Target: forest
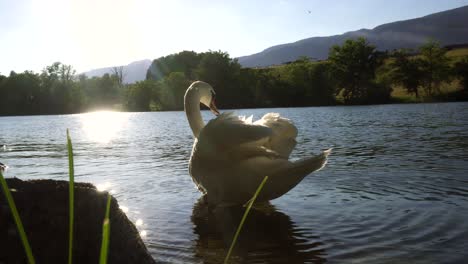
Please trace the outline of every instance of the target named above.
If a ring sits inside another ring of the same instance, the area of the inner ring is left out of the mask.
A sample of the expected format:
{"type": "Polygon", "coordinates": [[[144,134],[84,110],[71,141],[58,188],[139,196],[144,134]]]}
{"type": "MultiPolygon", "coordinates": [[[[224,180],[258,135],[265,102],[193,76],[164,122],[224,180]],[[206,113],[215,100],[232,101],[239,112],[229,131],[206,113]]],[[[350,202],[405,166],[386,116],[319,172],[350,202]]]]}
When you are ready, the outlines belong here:
{"type": "Polygon", "coordinates": [[[314,61],[304,56],[293,62],[262,68],[242,68],[236,59],[231,58],[228,53],[220,51],[211,51],[200,53],[185,51],[155,59],[147,71],[146,80],[131,84],[123,83],[124,72],[121,67],[113,68],[112,73],[90,78],[84,75],[77,75],[72,66],[57,62],[44,68],[41,73],[26,71],[22,73],[11,72],[8,77],[0,74],[0,115],[67,114],[106,109],[125,111],[159,111],[182,110],[184,93],[193,80],[202,80],[211,84],[217,92],[217,105],[221,109],[238,108],[288,107],[339,105],[374,104],[404,102],[408,96],[419,102],[463,100],[468,100],[468,55],[449,57],[446,49],[434,41],[429,41],[416,50],[379,51],[364,38],[347,39],[342,45],[335,45],[330,49],[327,61],[314,61]],[[405,95],[401,97],[394,96],[396,90],[405,95]]]}

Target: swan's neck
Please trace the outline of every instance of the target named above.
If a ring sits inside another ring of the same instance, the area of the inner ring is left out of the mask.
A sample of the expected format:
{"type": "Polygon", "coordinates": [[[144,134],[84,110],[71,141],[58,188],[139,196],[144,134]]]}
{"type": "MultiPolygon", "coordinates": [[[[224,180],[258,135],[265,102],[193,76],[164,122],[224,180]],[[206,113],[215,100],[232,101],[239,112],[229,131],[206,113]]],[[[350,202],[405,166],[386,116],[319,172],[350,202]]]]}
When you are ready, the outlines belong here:
{"type": "Polygon", "coordinates": [[[205,125],[202,118],[200,110],[200,97],[197,91],[193,89],[189,89],[186,94],[184,99],[184,103],[185,113],[186,113],[189,124],[196,139],[197,138],[198,138],[200,133],[204,126],[205,125]]]}

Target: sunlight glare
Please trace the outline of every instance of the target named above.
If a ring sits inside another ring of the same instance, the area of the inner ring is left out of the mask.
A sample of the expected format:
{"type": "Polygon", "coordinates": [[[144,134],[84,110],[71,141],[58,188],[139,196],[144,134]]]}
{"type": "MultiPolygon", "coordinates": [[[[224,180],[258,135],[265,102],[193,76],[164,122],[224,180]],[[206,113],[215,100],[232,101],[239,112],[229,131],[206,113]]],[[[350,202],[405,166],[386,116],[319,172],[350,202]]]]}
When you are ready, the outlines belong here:
{"type": "Polygon", "coordinates": [[[125,213],[128,213],[129,211],[128,207],[124,206],[120,206],[119,208],[125,213]]]}
{"type": "Polygon", "coordinates": [[[136,226],[141,226],[143,224],[143,220],[141,219],[137,219],[136,224],[136,226]]]}
{"type": "Polygon", "coordinates": [[[106,182],[102,184],[97,184],[96,186],[97,190],[101,192],[104,191],[109,190],[109,189],[111,185],[109,182],[106,182]]]}
{"type": "Polygon", "coordinates": [[[85,132],[90,139],[97,142],[103,143],[107,143],[111,141],[127,122],[128,115],[119,112],[105,111],[99,111],[81,115],[81,119],[82,127],[85,132]]]}

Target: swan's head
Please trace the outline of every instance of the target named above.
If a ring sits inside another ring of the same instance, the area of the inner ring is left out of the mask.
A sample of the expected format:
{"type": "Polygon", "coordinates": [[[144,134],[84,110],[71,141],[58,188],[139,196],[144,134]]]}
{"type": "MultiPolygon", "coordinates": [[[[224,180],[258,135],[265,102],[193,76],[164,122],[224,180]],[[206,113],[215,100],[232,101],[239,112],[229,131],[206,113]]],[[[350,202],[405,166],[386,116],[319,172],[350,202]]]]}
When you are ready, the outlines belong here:
{"type": "Polygon", "coordinates": [[[215,102],[216,94],[212,86],[209,84],[205,82],[201,81],[197,81],[192,83],[187,92],[187,94],[190,92],[194,92],[198,94],[201,103],[208,107],[215,115],[219,115],[220,114],[216,106],[215,102]]]}

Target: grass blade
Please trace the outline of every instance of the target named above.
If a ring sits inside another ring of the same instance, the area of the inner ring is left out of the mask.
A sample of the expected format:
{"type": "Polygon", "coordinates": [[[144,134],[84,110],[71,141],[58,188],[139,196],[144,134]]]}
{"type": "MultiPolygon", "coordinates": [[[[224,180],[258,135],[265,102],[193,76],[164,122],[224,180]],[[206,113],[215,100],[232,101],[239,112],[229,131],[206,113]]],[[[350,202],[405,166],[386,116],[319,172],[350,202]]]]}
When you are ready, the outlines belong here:
{"type": "Polygon", "coordinates": [[[20,218],[16,207],[12,196],[5,180],[1,171],[0,169],[0,182],[2,186],[3,190],[4,193],[11,211],[18,230],[23,245],[25,250],[28,261],[29,264],[35,264],[35,261],[32,252],[31,248],[28,241],[20,218]]]}
{"type": "Polygon", "coordinates": [[[73,237],[74,215],[74,166],[73,151],[71,139],[69,134],[69,130],[67,128],[67,146],[68,150],[69,172],[69,238],[68,259],[68,263],[71,264],[72,262],[73,237]]]}
{"type": "Polygon", "coordinates": [[[102,245],[101,243],[100,259],[99,263],[102,264],[106,264],[107,262],[108,248],[109,244],[110,230],[110,224],[109,219],[111,200],[111,196],[109,192],[108,193],[105,216],[103,224],[102,245]]]}
{"type": "Polygon", "coordinates": [[[257,189],[254,195],[248,204],[248,205],[235,234],[232,242],[225,259],[224,264],[228,263],[231,254],[236,242],[244,223],[247,216],[252,206],[261,190],[266,182],[269,176],[265,176],[265,177],[257,189]]]}

